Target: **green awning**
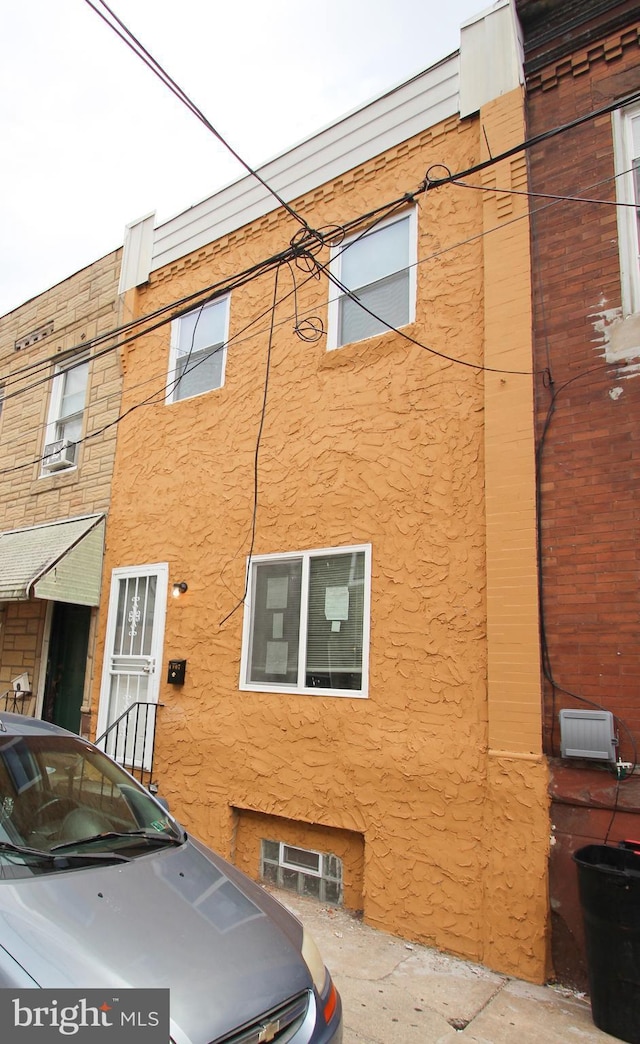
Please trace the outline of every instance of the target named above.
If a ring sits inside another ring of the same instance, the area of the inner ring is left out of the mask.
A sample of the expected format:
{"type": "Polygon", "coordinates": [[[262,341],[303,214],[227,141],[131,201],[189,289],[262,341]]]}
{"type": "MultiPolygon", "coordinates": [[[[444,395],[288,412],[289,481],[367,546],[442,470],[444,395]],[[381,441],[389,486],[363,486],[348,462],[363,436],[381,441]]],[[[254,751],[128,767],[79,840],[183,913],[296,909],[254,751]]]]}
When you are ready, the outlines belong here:
{"type": "Polygon", "coordinates": [[[92,606],[99,604],[104,542],[105,515],[96,514],[0,533],[0,602],[24,600],[32,597],[92,606]]]}

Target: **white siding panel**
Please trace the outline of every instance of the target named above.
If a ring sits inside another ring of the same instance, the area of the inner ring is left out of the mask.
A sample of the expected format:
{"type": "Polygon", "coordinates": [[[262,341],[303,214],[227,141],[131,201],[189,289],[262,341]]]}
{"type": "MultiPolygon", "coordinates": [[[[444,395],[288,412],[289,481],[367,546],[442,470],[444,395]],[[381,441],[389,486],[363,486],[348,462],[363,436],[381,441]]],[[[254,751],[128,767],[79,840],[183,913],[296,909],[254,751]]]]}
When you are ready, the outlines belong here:
{"type": "MultiPolygon", "coordinates": [[[[260,174],[287,203],[292,201],[457,113],[458,104],[459,56],[457,52],[448,58],[322,131],[260,168],[260,174]]],[[[267,214],[278,207],[277,201],[252,176],[246,176],[162,225],[156,230],[151,269],[156,270],[267,214]]],[[[406,191],[418,186],[405,186],[406,191]]]]}
{"type": "Polygon", "coordinates": [[[478,111],[483,105],[512,90],[524,82],[522,45],[512,0],[499,0],[493,6],[461,27],[460,114],[462,119],[478,111]]]}
{"type": "Polygon", "coordinates": [[[126,226],[118,293],[122,294],[128,290],[148,280],[152,258],[154,237],[154,212],[126,226]]]}

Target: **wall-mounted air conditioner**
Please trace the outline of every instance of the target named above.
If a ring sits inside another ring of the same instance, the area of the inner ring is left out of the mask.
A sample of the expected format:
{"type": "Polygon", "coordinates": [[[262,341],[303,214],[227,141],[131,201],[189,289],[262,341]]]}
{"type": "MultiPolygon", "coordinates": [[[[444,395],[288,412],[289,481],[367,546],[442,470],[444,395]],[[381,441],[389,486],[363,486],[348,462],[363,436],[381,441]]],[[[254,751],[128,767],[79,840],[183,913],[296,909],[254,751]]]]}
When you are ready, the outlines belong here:
{"type": "Polygon", "coordinates": [[[52,472],[64,469],[71,466],[75,463],[76,443],[66,440],[60,440],[45,445],[42,463],[42,470],[48,472],[52,472]]]}

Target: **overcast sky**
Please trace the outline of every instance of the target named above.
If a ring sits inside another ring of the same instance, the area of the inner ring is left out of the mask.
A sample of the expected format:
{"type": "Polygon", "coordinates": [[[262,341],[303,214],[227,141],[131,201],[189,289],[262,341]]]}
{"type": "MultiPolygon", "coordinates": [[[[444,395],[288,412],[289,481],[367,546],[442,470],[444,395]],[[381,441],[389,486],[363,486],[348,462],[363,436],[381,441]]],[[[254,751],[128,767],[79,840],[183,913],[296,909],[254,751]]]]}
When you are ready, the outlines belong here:
{"type": "MultiPolygon", "coordinates": [[[[159,224],[244,174],[243,169],[113,33],[84,0],[3,0],[0,28],[0,316],[122,244],[125,224],[153,210],[159,224]]],[[[247,163],[256,167],[352,109],[458,49],[460,24],[492,4],[488,0],[187,0],[107,0],[110,7],[193,100],[247,163]]]]}

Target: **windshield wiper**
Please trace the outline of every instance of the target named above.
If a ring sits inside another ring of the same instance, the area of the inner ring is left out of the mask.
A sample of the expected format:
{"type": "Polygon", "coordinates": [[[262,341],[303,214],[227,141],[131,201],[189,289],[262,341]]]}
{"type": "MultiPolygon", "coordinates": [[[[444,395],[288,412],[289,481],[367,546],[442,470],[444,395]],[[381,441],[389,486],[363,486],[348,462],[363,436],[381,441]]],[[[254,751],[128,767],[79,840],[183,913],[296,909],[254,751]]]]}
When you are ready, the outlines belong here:
{"type": "Polygon", "coordinates": [[[51,865],[56,868],[62,868],[71,862],[75,863],[126,861],[130,861],[130,857],[115,852],[99,853],[72,853],[56,855],[53,850],[49,851],[37,849],[19,845],[6,841],[0,841],[0,854],[15,855],[51,865]]]}
{"type": "Polygon", "coordinates": [[[141,841],[156,843],[160,845],[181,846],[186,839],[186,834],[181,838],[159,832],[151,832],[144,830],[135,830],[133,831],[107,831],[76,840],[66,842],[52,846],[51,852],[61,852],[71,848],[88,845],[102,841],[114,840],[120,840],[137,843],[141,841]]]}

